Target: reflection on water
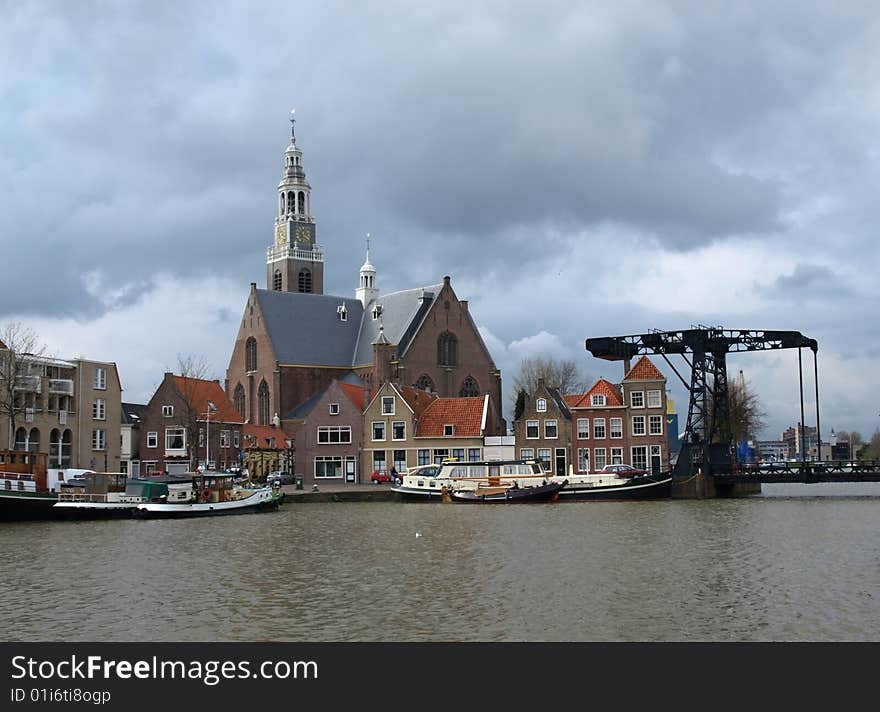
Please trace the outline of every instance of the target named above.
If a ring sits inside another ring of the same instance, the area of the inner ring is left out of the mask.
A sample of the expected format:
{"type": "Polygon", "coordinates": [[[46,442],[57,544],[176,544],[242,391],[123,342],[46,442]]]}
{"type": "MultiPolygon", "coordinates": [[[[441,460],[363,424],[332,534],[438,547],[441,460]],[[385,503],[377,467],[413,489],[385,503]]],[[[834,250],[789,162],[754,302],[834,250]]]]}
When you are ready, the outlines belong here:
{"type": "Polygon", "coordinates": [[[488,507],[432,504],[370,503],[285,504],[279,512],[202,520],[16,523],[0,524],[5,548],[0,560],[0,593],[6,605],[1,638],[5,640],[129,641],[427,641],[880,640],[880,497],[827,493],[803,498],[766,485],[762,496],[733,500],[537,504],[488,507]]]}

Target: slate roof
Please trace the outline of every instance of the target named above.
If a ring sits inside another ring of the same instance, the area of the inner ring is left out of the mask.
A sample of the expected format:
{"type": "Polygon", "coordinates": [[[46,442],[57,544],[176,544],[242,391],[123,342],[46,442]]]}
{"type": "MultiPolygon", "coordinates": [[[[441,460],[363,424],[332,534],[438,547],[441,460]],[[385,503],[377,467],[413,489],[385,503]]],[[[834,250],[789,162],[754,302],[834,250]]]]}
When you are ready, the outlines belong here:
{"type": "Polygon", "coordinates": [[[143,404],[123,403],[121,405],[121,423],[125,425],[138,425],[142,418],[142,412],[147,406],[143,404]]]}
{"type": "Polygon", "coordinates": [[[479,396],[460,398],[437,398],[425,410],[417,425],[416,437],[425,437],[440,438],[444,437],[444,425],[451,424],[455,426],[455,437],[478,437],[482,436],[483,417],[489,396],[479,396]]]}
{"type": "Polygon", "coordinates": [[[561,394],[559,390],[555,388],[547,387],[546,389],[562,414],[569,419],[571,414],[568,403],[565,397],[561,394]]]}
{"type": "Polygon", "coordinates": [[[648,357],[643,355],[629,371],[624,378],[625,381],[634,380],[665,380],[665,378],[648,357]]]}
{"type": "Polygon", "coordinates": [[[365,308],[358,299],[334,296],[256,289],[256,294],[277,359],[281,364],[347,367],[369,365],[373,360],[372,344],[378,340],[381,326],[386,340],[398,345],[398,353],[403,355],[441,288],[442,284],[401,291],[381,296],[365,308]],[[382,308],[380,318],[373,319],[373,308],[376,304],[382,308]],[[339,318],[338,309],[344,305],[347,317],[345,321],[339,318]],[[308,334],[309,338],[303,339],[301,334],[308,334]]]}

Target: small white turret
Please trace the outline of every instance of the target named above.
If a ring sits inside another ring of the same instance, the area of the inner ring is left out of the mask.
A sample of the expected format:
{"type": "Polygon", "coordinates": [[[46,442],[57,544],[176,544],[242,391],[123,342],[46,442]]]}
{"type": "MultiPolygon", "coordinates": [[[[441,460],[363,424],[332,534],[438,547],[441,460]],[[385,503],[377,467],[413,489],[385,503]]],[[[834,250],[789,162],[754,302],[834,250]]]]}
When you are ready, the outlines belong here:
{"type": "Polygon", "coordinates": [[[360,267],[359,286],[356,291],[356,297],[366,309],[367,305],[374,301],[378,298],[379,291],[376,285],[376,271],[370,261],[369,246],[370,248],[370,237],[368,232],[367,237],[367,247],[365,263],[360,267]]]}

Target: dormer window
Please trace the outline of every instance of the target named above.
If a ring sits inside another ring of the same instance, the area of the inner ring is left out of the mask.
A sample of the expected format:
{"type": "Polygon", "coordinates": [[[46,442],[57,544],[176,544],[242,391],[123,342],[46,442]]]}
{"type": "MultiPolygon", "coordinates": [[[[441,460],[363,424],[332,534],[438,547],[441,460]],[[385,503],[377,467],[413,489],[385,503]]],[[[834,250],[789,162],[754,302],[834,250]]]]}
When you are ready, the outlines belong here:
{"type": "Polygon", "coordinates": [[[538,398],[536,404],[536,408],[537,412],[546,412],[547,408],[547,404],[546,399],[538,398]]]}
{"type": "Polygon", "coordinates": [[[593,394],[591,401],[591,405],[594,407],[602,407],[606,405],[606,396],[603,394],[593,394]]]}
{"type": "Polygon", "coordinates": [[[337,314],[340,321],[347,321],[347,311],[345,306],[346,305],[342,304],[337,307],[337,314]]]}
{"type": "Polygon", "coordinates": [[[453,437],[455,433],[455,428],[454,424],[444,424],[444,437],[453,437]]]}
{"type": "Polygon", "coordinates": [[[377,304],[373,308],[372,312],[372,316],[373,320],[378,320],[382,313],[382,306],[377,304]]]}

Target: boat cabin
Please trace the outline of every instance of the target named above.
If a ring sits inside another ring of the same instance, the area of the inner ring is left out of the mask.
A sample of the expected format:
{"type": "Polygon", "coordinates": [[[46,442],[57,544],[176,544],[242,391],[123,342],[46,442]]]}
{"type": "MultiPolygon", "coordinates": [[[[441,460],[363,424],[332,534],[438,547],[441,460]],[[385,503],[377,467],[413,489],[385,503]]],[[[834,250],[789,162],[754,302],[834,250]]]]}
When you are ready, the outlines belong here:
{"type": "Polygon", "coordinates": [[[38,492],[48,491],[47,475],[48,467],[48,454],[39,452],[12,450],[0,450],[0,488],[7,490],[38,492]]]}

